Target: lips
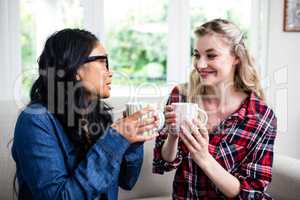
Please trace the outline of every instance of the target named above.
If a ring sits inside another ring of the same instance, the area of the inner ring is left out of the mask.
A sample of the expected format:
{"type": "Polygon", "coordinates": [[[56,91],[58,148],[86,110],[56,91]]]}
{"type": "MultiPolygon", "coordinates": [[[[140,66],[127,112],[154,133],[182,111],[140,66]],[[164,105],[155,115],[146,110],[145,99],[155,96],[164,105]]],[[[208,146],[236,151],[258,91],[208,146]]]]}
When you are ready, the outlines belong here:
{"type": "Polygon", "coordinates": [[[106,84],[109,89],[111,89],[111,85],[110,87],[111,83],[112,82],[110,82],[106,84]]]}
{"type": "Polygon", "coordinates": [[[203,70],[199,72],[202,77],[207,77],[209,75],[216,74],[216,71],[212,70],[203,70]]]}

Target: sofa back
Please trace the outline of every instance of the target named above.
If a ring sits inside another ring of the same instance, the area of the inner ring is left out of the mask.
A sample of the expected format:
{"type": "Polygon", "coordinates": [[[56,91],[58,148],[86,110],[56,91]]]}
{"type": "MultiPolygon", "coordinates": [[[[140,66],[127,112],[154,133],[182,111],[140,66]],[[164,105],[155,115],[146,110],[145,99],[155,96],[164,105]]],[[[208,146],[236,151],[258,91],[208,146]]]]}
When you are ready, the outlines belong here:
{"type": "Polygon", "coordinates": [[[131,191],[127,191],[120,189],[119,194],[119,199],[124,200],[131,200],[137,198],[145,198],[161,196],[171,196],[173,178],[174,176],[174,171],[167,173],[163,175],[153,174],[152,171],[152,165],[153,153],[154,141],[149,141],[151,142],[146,142],[144,146],[145,151],[144,152],[144,159],[142,168],[141,173],[137,182],[133,189],[131,191]]]}
{"type": "Polygon", "coordinates": [[[18,112],[17,106],[13,102],[7,101],[0,101],[0,131],[1,135],[0,142],[0,159],[1,157],[0,166],[0,199],[12,199],[13,191],[13,179],[15,172],[15,166],[14,162],[11,157],[10,148],[12,143],[13,133],[14,128],[18,112]]]}
{"type": "MultiPolygon", "coordinates": [[[[12,140],[15,123],[20,110],[14,102],[6,101],[0,101],[0,159],[1,157],[0,166],[0,199],[11,200],[13,196],[13,179],[15,172],[15,165],[10,152],[11,143],[8,143],[12,140]]],[[[154,141],[150,141],[145,143],[144,161],[141,173],[137,183],[132,191],[125,191],[121,189],[119,193],[119,199],[126,200],[138,198],[170,196],[172,188],[172,181],[174,176],[174,172],[170,172],[162,176],[160,175],[152,174],[152,165],[154,141]]],[[[268,190],[274,199],[295,200],[300,199],[300,160],[286,156],[275,154],[274,156],[273,173],[273,180],[268,190]]],[[[127,100],[117,99],[113,99],[109,101],[116,110],[115,116],[116,120],[121,114],[127,100]]],[[[153,99],[149,101],[156,102],[157,100],[153,99]]],[[[165,101],[159,101],[163,105],[165,101]]]]}

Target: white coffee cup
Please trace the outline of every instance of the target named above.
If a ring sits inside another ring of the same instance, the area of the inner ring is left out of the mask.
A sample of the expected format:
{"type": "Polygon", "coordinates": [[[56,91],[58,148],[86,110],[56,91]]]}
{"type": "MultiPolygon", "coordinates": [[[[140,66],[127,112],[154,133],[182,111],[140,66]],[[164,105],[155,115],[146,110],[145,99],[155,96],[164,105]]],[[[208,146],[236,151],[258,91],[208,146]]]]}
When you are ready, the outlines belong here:
{"type": "Polygon", "coordinates": [[[150,131],[146,131],[144,134],[150,135],[154,133],[154,131],[158,131],[162,129],[164,125],[165,121],[165,118],[163,112],[158,108],[157,104],[153,104],[144,102],[130,102],[125,104],[126,108],[125,112],[126,116],[130,115],[147,107],[153,108],[156,111],[153,113],[150,113],[145,115],[140,119],[142,120],[146,118],[150,118],[154,116],[152,115],[155,114],[157,116],[158,120],[158,127],[150,131]]]}
{"type": "Polygon", "coordinates": [[[208,117],[206,112],[203,109],[199,108],[198,104],[194,103],[178,102],[180,103],[172,103],[171,106],[172,106],[174,111],[176,114],[176,118],[177,124],[176,122],[175,132],[179,132],[180,128],[180,127],[184,122],[186,120],[199,119],[205,126],[207,123],[208,117]]]}

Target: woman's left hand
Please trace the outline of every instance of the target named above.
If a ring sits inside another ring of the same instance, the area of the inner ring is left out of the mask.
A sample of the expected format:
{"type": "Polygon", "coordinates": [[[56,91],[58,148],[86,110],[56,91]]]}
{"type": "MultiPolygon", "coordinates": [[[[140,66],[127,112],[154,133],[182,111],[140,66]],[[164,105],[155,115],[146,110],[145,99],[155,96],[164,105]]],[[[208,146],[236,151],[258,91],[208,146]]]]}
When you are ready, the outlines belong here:
{"type": "Polygon", "coordinates": [[[187,120],[185,121],[184,125],[181,126],[181,131],[179,135],[179,136],[188,149],[190,153],[192,158],[199,166],[200,167],[204,167],[207,163],[211,157],[211,155],[208,150],[209,138],[208,131],[204,124],[202,123],[197,119],[193,119],[193,121],[187,120]]]}

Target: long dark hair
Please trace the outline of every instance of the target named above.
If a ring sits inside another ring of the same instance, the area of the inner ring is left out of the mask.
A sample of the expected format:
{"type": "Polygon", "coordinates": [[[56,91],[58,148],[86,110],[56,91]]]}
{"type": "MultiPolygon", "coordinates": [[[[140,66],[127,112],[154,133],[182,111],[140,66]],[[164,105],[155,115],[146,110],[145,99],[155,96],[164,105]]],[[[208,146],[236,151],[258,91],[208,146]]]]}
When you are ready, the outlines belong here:
{"type": "Polygon", "coordinates": [[[47,40],[44,48],[38,60],[39,70],[39,77],[33,84],[30,95],[31,99],[30,104],[37,103],[41,103],[47,106],[48,110],[53,113],[61,124],[65,132],[73,144],[77,154],[77,161],[83,159],[88,150],[112,123],[112,118],[110,112],[111,108],[98,98],[92,100],[88,98],[90,94],[76,79],[76,75],[78,70],[83,63],[83,60],[88,57],[95,46],[99,42],[95,35],[85,30],[75,29],[65,29],[52,34],[47,40]]]}

